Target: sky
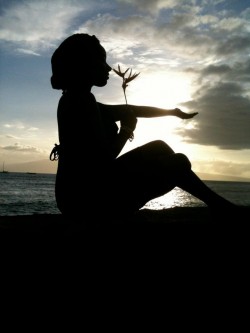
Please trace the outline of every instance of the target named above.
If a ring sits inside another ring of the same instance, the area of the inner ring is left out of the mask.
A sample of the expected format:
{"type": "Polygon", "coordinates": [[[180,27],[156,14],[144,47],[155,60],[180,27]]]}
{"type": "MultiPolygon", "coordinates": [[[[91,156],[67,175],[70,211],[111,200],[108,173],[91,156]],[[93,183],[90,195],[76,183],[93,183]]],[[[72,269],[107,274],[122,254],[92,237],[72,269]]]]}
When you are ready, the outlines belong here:
{"type": "MultiPolygon", "coordinates": [[[[140,74],[134,81],[130,82],[126,92],[129,104],[158,106],[168,109],[177,107],[186,112],[198,112],[197,116],[189,120],[182,120],[175,117],[168,117],[153,119],[139,119],[133,141],[126,144],[124,152],[152,140],[160,139],[166,142],[177,152],[182,152],[188,156],[192,163],[193,171],[250,178],[250,1],[242,0],[79,0],[0,0],[0,169],[3,162],[7,165],[44,160],[48,160],[49,153],[58,139],[56,112],[61,91],[53,90],[50,85],[51,69],[51,57],[54,51],[65,38],[75,33],[88,33],[96,36],[107,51],[107,61],[112,68],[117,68],[118,63],[124,71],[127,67],[140,74]]],[[[113,104],[125,104],[120,77],[111,71],[108,83],[104,88],[94,87],[92,91],[99,102],[113,104]]],[[[83,132],[86,124],[82,123],[83,132]]]]}

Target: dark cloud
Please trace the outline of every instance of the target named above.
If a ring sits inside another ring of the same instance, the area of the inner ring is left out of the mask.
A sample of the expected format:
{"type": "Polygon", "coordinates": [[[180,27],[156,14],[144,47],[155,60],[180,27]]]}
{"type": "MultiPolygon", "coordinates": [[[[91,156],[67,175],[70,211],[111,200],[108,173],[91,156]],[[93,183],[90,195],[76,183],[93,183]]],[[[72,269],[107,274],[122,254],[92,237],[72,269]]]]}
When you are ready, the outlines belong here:
{"type": "Polygon", "coordinates": [[[228,65],[209,65],[202,71],[202,75],[210,75],[217,74],[215,75],[221,74],[219,75],[227,73],[231,71],[231,67],[228,65]]]}
{"type": "Polygon", "coordinates": [[[226,77],[227,77],[228,80],[233,81],[241,82],[242,84],[249,83],[250,83],[250,59],[245,60],[247,61],[237,61],[232,67],[231,71],[228,72],[226,77]]]}
{"type": "MultiPolygon", "coordinates": [[[[222,81],[232,82],[240,84],[243,88],[247,83],[250,83],[250,59],[245,59],[247,60],[236,61],[232,64],[215,64],[209,65],[202,69],[195,67],[189,67],[183,70],[184,72],[193,74],[197,74],[197,82],[203,82],[207,79],[210,83],[212,75],[214,80],[217,76],[217,80],[222,81]]],[[[230,59],[226,60],[230,62],[230,59]]]]}
{"type": "Polygon", "coordinates": [[[236,53],[245,52],[250,49],[250,36],[248,35],[246,36],[233,36],[226,39],[225,41],[221,40],[221,43],[217,45],[216,49],[215,49],[217,54],[220,55],[228,55],[236,53]]]}
{"type": "Polygon", "coordinates": [[[179,134],[186,135],[186,141],[197,144],[213,146],[217,146],[222,149],[232,149],[236,150],[245,149],[250,149],[250,98],[245,95],[245,92],[241,85],[237,83],[223,82],[217,82],[217,83],[204,85],[193,95],[193,100],[182,104],[187,107],[188,107],[191,112],[199,112],[199,116],[196,117],[197,125],[196,129],[185,130],[185,134],[180,129],[179,134]]]}

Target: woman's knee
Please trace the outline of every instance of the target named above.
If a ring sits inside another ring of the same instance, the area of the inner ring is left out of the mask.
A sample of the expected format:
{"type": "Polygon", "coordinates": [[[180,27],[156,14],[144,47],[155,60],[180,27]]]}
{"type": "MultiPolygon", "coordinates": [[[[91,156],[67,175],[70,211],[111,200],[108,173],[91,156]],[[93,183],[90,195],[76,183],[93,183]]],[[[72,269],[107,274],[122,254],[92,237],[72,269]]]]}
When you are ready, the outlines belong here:
{"type": "Polygon", "coordinates": [[[156,140],[149,143],[150,144],[152,149],[154,149],[155,152],[162,153],[172,153],[170,154],[174,153],[173,149],[165,142],[161,140],[156,140]]]}
{"type": "Polygon", "coordinates": [[[187,156],[181,153],[175,153],[174,156],[176,162],[176,166],[177,164],[179,169],[180,167],[182,170],[186,170],[187,171],[191,170],[191,168],[192,166],[190,161],[187,156]]]}

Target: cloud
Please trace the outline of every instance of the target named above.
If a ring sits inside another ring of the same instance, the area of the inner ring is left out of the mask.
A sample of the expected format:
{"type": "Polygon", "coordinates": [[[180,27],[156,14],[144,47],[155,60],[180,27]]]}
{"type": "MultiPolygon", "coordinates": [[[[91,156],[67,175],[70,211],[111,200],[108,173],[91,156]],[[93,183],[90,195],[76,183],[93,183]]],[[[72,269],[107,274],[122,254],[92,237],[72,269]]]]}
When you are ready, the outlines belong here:
{"type": "Polygon", "coordinates": [[[15,123],[11,124],[7,123],[2,125],[4,126],[3,127],[10,129],[16,129],[21,130],[25,129],[25,126],[21,123],[17,123],[13,124],[15,123]]]}
{"type": "MultiPolygon", "coordinates": [[[[211,76],[213,76],[215,80],[216,78],[221,81],[223,78],[224,82],[225,80],[229,82],[237,82],[237,83],[242,85],[242,87],[247,86],[250,82],[250,59],[247,59],[242,61],[237,61],[233,64],[228,64],[210,65],[201,70],[199,79],[201,82],[207,80],[211,80],[211,76]]],[[[196,72],[199,73],[199,71],[196,72]]]]}
{"type": "Polygon", "coordinates": [[[26,125],[21,122],[14,122],[12,123],[8,123],[1,125],[5,128],[10,129],[15,129],[29,131],[36,131],[40,129],[37,127],[26,125]]]}
{"type": "Polygon", "coordinates": [[[195,129],[185,130],[185,134],[182,130],[178,130],[178,133],[185,137],[185,140],[192,143],[203,145],[217,146],[222,149],[250,149],[250,98],[244,95],[244,90],[241,85],[236,83],[222,82],[218,82],[209,86],[208,84],[201,87],[194,95],[193,100],[183,103],[191,112],[199,112],[195,129]]]}
{"type": "Polygon", "coordinates": [[[221,63],[209,65],[203,68],[196,68],[188,69],[188,71],[196,73],[196,90],[193,94],[193,100],[183,103],[191,112],[199,112],[199,116],[196,119],[196,124],[195,129],[188,130],[184,133],[181,129],[178,133],[185,136],[186,141],[198,144],[205,145],[217,146],[223,149],[241,150],[242,149],[250,149],[250,96],[249,92],[250,80],[250,59],[242,57],[241,61],[238,60],[233,63],[230,57],[221,63]]]}
{"type": "Polygon", "coordinates": [[[10,135],[9,134],[4,137],[11,139],[15,139],[15,140],[20,138],[16,137],[18,136],[10,135]]]}
{"type": "Polygon", "coordinates": [[[31,50],[21,48],[17,48],[17,52],[24,54],[38,56],[40,56],[40,54],[35,52],[31,50]]]}
{"type": "Polygon", "coordinates": [[[7,6],[2,10],[2,14],[0,18],[0,40],[15,43],[18,45],[22,45],[22,49],[31,52],[39,49],[43,49],[48,47],[57,40],[64,36],[73,19],[80,14],[84,7],[82,4],[81,6],[75,1],[58,0],[52,1],[47,0],[41,1],[34,1],[29,0],[16,3],[11,6],[7,6]]]}
{"type": "Polygon", "coordinates": [[[219,11],[209,15],[199,7],[190,4],[190,1],[175,2],[169,1],[138,1],[133,2],[129,1],[120,1],[124,4],[128,4],[136,7],[136,10],[128,15],[117,15],[114,10],[112,14],[105,12],[83,22],[75,32],[86,32],[97,35],[111,53],[120,56],[130,54],[138,54],[138,52],[158,48],[165,52],[166,58],[176,57],[182,59],[188,59],[191,61],[205,61],[212,58],[225,57],[232,54],[240,55],[250,47],[249,38],[249,33],[250,23],[243,17],[233,17],[229,19],[223,18],[223,13],[219,11]],[[150,15],[141,15],[139,11],[143,3],[145,8],[158,8],[160,19],[150,15]],[[174,6],[176,10],[171,10],[174,6]]]}
{"type": "Polygon", "coordinates": [[[13,144],[15,145],[4,146],[0,147],[4,150],[16,152],[33,153],[44,153],[44,151],[40,149],[33,146],[27,145],[22,145],[18,143],[13,144]]]}
{"type": "Polygon", "coordinates": [[[145,13],[146,12],[153,14],[158,14],[161,9],[173,8],[177,6],[177,5],[178,1],[180,3],[183,4],[187,2],[188,1],[182,0],[177,1],[175,0],[153,0],[155,1],[149,0],[118,0],[118,3],[125,4],[132,6],[138,10],[145,13]]]}
{"type": "Polygon", "coordinates": [[[227,31],[227,32],[236,31],[238,30],[239,31],[243,29],[244,29],[245,25],[249,23],[243,19],[236,17],[238,18],[232,17],[227,17],[229,18],[224,18],[220,20],[217,21],[216,28],[227,31]]]}
{"type": "Polygon", "coordinates": [[[158,0],[154,1],[146,0],[122,0],[101,2],[97,1],[88,2],[59,0],[51,1],[36,1],[26,0],[5,8],[0,18],[0,39],[17,44],[19,52],[37,55],[43,50],[54,46],[68,34],[72,32],[72,28],[75,24],[74,32],[86,32],[97,35],[114,54],[120,57],[135,53],[132,51],[141,46],[141,51],[158,48],[169,52],[165,55],[170,57],[172,52],[175,57],[185,58],[192,57],[194,59],[203,58],[210,54],[226,55],[230,53],[238,53],[249,47],[249,23],[247,10],[239,17],[223,17],[223,12],[218,11],[208,15],[204,9],[207,3],[203,1],[204,7],[198,6],[188,0],[158,0]],[[230,31],[230,35],[225,40],[225,34],[230,31]],[[157,12],[157,16],[150,15],[157,12]]]}
{"type": "Polygon", "coordinates": [[[232,36],[228,37],[225,41],[222,40],[220,44],[217,45],[215,50],[218,55],[226,55],[237,54],[243,52],[247,52],[248,49],[250,49],[250,38],[249,33],[248,31],[248,35],[244,35],[232,36]]]}
{"type": "Polygon", "coordinates": [[[239,177],[244,177],[249,178],[250,176],[250,163],[241,163],[233,162],[229,160],[212,160],[204,161],[204,159],[201,163],[201,161],[196,161],[196,168],[198,172],[221,174],[229,175],[239,177]]]}
{"type": "Polygon", "coordinates": [[[208,75],[219,75],[223,74],[228,73],[232,70],[231,69],[229,65],[221,64],[223,65],[210,65],[205,68],[202,71],[202,77],[208,75]]]}

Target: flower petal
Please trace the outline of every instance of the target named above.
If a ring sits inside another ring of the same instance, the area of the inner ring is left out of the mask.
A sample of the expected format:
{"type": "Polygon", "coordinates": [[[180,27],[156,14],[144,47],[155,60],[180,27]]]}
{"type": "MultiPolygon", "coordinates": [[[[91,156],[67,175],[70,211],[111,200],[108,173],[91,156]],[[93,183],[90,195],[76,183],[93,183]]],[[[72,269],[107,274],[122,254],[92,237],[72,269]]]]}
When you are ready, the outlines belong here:
{"type": "Polygon", "coordinates": [[[118,75],[123,78],[124,76],[124,74],[120,72],[113,68],[113,71],[118,75]]]}
{"type": "Polygon", "coordinates": [[[125,79],[127,84],[129,82],[130,82],[136,78],[140,73],[136,73],[132,75],[132,76],[125,79]]]}

